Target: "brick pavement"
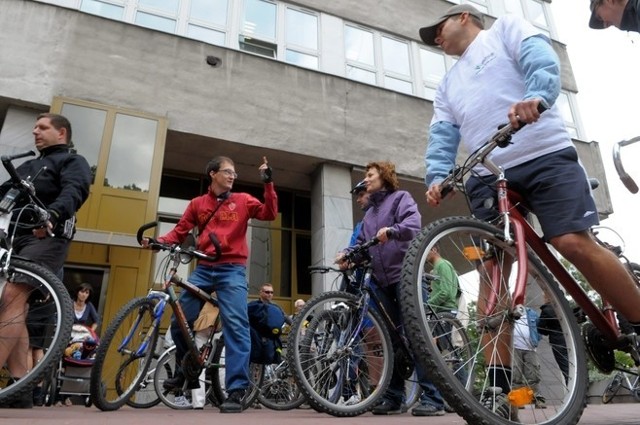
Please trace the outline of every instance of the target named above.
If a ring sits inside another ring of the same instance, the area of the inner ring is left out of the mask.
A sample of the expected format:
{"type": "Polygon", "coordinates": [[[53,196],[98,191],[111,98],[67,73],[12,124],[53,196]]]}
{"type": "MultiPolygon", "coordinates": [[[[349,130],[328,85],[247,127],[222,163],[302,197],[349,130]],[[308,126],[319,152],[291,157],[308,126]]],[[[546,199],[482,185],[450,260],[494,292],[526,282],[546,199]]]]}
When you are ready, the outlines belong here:
{"type": "MultiPolygon", "coordinates": [[[[217,409],[209,407],[200,411],[177,411],[161,406],[145,410],[126,407],[114,412],[102,412],[94,407],[87,408],[78,405],[70,407],[40,407],[25,410],[11,409],[0,409],[0,424],[51,425],[162,425],[168,424],[209,425],[215,424],[234,425],[300,425],[301,423],[317,425],[387,425],[392,421],[394,425],[421,424],[426,422],[430,425],[463,425],[465,422],[455,414],[448,414],[442,417],[429,418],[421,417],[412,417],[409,413],[391,417],[375,416],[368,414],[353,418],[336,418],[307,409],[279,412],[266,409],[250,409],[240,414],[220,414],[217,409]]],[[[621,403],[605,405],[588,405],[579,425],[640,425],[640,403],[621,403]]]]}

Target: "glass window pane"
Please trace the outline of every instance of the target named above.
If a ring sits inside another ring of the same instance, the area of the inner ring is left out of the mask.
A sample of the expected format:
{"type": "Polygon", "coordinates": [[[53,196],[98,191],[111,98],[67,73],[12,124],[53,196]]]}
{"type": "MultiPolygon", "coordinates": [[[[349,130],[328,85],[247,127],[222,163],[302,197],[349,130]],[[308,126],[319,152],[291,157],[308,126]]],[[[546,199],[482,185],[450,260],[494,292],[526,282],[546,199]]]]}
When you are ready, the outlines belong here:
{"type": "Polygon", "coordinates": [[[175,31],[175,20],[170,19],[142,12],[137,12],[136,16],[135,23],[141,26],[165,32],[174,33],[175,31]]]}
{"type": "Polygon", "coordinates": [[[422,74],[423,80],[437,83],[443,78],[446,72],[445,55],[424,49],[420,49],[420,55],[422,74]]]}
{"type": "Polygon", "coordinates": [[[384,84],[385,88],[399,92],[409,94],[413,94],[412,83],[407,81],[387,76],[385,76],[384,80],[384,84]]]}
{"type": "Polygon", "coordinates": [[[317,36],[318,31],[317,26],[317,16],[287,8],[286,13],[286,42],[314,50],[318,49],[317,36]]]}
{"type": "Polygon", "coordinates": [[[85,157],[91,168],[92,176],[92,183],[94,183],[100,148],[102,141],[107,112],[102,110],[65,103],[62,107],[61,114],[67,117],[71,123],[72,127],[72,140],[78,153],[85,157]]]}
{"type": "Polygon", "coordinates": [[[506,13],[513,14],[521,17],[524,18],[524,12],[521,4],[519,0],[517,1],[505,1],[504,4],[505,9],[506,13]]]}
{"type": "Polygon", "coordinates": [[[157,133],[157,121],[118,113],[116,117],[104,185],[108,187],[148,192],[152,161],[157,133]]]}
{"type": "Polygon", "coordinates": [[[313,69],[318,69],[318,59],[316,56],[310,55],[305,54],[291,50],[286,50],[286,62],[313,69]]]}
{"type": "Polygon", "coordinates": [[[548,28],[548,24],[545,16],[542,4],[536,1],[532,0],[528,0],[526,4],[527,5],[527,9],[529,20],[535,24],[544,28],[548,28]]]}
{"type": "Polygon", "coordinates": [[[383,64],[385,70],[395,72],[402,75],[411,76],[408,44],[386,37],[382,37],[382,42],[383,64]]]}
{"type": "Polygon", "coordinates": [[[345,54],[347,59],[359,62],[373,66],[375,65],[374,58],[374,52],[373,33],[349,26],[345,26],[345,54]]]}
{"type": "Polygon", "coordinates": [[[147,7],[173,14],[177,13],[179,5],[180,0],[138,0],[138,5],[140,6],[147,7]]]}
{"type": "Polygon", "coordinates": [[[347,78],[348,78],[366,83],[376,85],[376,74],[373,72],[352,66],[347,65],[347,78]]]}
{"type": "Polygon", "coordinates": [[[425,98],[429,100],[435,100],[436,89],[435,87],[425,86],[424,87],[425,98]]]}
{"type": "Polygon", "coordinates": [[[556,105],[557,105],[565,122],[575,124],[575,122],[571,108],[570,102],[568,96],[565,92],[561,92],[556,101],[556,105]]]}
{"type": "Polygon", "coordinates": [[[228,1],[226,0],[192,0],[191,3],[190,18],[209,23],[225,26],[227,21],[228,1]]]}
{"type": "Polygon", "coordinates": [[[223,32],[210,29],[190,24],[187,30],[187,36],[207,43],[223,46],[225,45],[226,34],[223,32]]]}
{"type": "Polygon", "coordinates": [[[275,39],[276,29],[276,6],[275,4],[260,0],[246,0],[245,7],[245,18],[242,30],[244,34],[256,37],[265,37],[269,39],[275,39]]]}
{"type": "Polygon", "coordinates": [[[96,0],[83,0],[80,9],[81,11],[105,17],[111,19],[118,20],[122,20],[124,11],[123,7],[118,6],[101,2],[96,0]]]}

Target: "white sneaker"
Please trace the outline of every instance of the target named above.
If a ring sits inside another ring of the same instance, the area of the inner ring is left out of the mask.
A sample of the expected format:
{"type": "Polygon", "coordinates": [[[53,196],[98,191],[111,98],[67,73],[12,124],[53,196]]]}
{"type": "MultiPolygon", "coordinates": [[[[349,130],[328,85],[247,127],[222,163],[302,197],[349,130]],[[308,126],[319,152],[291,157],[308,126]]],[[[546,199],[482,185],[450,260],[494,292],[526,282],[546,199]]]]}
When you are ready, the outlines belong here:
{"type": "Polygon", "coordinates": [[[344,405],[347,406],[351,406],[357,404],[361,402],[361,399],[359,395],[355,394],[345,401],[344,405]]]}
{"type": "Polygon", "coordinates": [[[176,396],[174,399],[174,405],[178,407],[189,407],[192,405],[191,404],[188,399],[184,396],[176,396]]]}

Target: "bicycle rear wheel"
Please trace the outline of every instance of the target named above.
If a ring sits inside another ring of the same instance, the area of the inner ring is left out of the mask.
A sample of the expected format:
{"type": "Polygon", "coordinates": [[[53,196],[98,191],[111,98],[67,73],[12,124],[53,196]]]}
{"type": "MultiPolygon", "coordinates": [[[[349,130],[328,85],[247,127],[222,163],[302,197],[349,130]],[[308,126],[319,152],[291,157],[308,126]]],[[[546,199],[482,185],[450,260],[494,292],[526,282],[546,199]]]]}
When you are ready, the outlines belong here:
{"type": "MultiPolygon", "coordinates": [[[[158,362],[159,357],[155,352],[151,359],[151,363],[144,377],[133,394],[131,396],[125,403],[129,406],[135,408],[147,409],[158,405],[161,401],[156,391],[154,384],[154,377],[158,362]]],[[[127,371],[127,367],[121,369],[122,372],[127,371]]],[[[137,360],[133,359],[128,360],[132,362],[137,360]]]]}
{"type": "Polygon", "coordinates": [[[389,332],[381,317],[374,309],[370,308],[363,319],[360,298],[344,292],[327,292],[311,299],[296,317],[290,331],[287,350],[287,359],[299,387],[312,407],[317,410],[341,417],[356,416],[370,410],[380,399],[388,388],[393,369],[394,354],[389,332]]]}
{"type": "Polygon", "coordinates": [[[278,364],[265,365],[263,381],[258,398],[259,403],[270,409],[281,411],[295,409],[304,403],[306,399],[298,387],[292,375],[291,369],[286,360],[278,364]]]}
{"type": "Polygon", "coordinates": [[[607,387],[604,391],[602,397],[602,402],[607,405],[615,396],[622,385],[623,377],[619,371],[613,378],[607,387]]]}
{"type": "Polygon", "coordinates": [[[515,247],[503,240],[501,230],[487,223],[467,217],[451,217],[429,224],[413,241],[404,259],[401,301],[407,334],[413,347],[421,347],[416,352],[416,359],[430,374],[431,378],[453,408],[471,424],[508,424],[518,421],[524,424],[564,425],[577,423],[586,404],[587,374],[585,352],[579,329],[571,308],[550,272],[532,252],[528,252],[528,269],[525,306],[537,311],[544,302],[551,306],[557,318],[557,329],[545,329],[550,333],[556,333],[564,343],[564,347],[553,346],[545,340],[541,341],[537,349],[540,364],[538,384],[524,378],[517,383],[506,374],[506,381],[513,391],[497,387],[495,375],[489,376],[498,368],[488,368],[488,364],[499,365],[510,370],[512,366],[510,356],[512,328],[516,315],[511,310],[510,291],[514,290],[508,274],[515,275],[517,264],[512,264],[513,274],[505,266],[510,258],[515,258],[515,247]],[[423,284],[431,267],[426,255],[437,245],[440,255],[451,262],[457,270],[462,293],[469,304],[468,310],[459,312],[458,316],[468,336],[467,340],[456,344],[454,336],[447,331],[440,318],[429,311],[423,284]],[[566,367],[566,378],[552,352],[552,348],[562,349],[566,367]],[[497,299],[496,307],[489,317],[483,307],[489,303],[490,293],[497,299]],[[502,280],[487,290],[480,291],[480,280],[488,288],[488,276],[495,276],[495,280],[502,280]],[[463,367],[470,373],[465,377],[459,374],[463,367]],[[517,401],[514,397],[523,393],[527,396],[517,401]],[[542,408],[542,399],[546,400],[546,408],[542,408]],[[515,404],[525,408],[520,411],[515,404]],[[493,264],[493,270],[489,270],[489,264],[493,264]]]}
{"type": "Polygon", "coordinates": [[[131,301],[120,310],[107,329],[96,351],[96,358],[91,373],[90,385],[92,402],[101,410],[110,411],[118,409],[124,405],[137,390],[151,364],[158,337],[158,323],[155,318],[154,311],[155,303],[147,298],[138,298],[131,301]]]}
{"type": "Polygon", "coordinates": [[[2,294],[2,303],[0,307],[0,345],[14,348],[24,352],[23,360],[12,358],[12,369],[28,371],[18,380],[13,379],[19,372],[12,373],[5,364],[0,364],[0,404],[10,406],[11,402],[32,397],[32,387],[42,378],[49,375],[62,356],[63,351],[70,339],[73,320],[73,309],[71,300],[64,285],[53,273],[43,266],[12,256],[7,274],[0,276],[0,294],[2,294]],[[40,346],[44,352],[44,357],[36,364],[32,366],[27,363],[27,351],[30,345],[40,346]],[[5,285],[12,285],[11,292],[18,287],[22,288],[21,295],[9,300],[7,295],[9,288],[5,285]],[[25,318],[25,302],[28,307],[25,318]],[[26,330],[21,324],[26,322],[26,330]],[[18,334],[13,333],[18,328],[18,334]]]}

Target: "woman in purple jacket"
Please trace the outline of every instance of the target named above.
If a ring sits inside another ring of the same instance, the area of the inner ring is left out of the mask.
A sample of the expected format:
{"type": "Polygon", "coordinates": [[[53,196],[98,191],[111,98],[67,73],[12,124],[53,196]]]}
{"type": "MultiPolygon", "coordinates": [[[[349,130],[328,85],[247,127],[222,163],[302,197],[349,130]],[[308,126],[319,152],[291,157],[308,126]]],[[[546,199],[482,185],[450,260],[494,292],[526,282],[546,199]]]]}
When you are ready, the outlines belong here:
{"type": "MultiPolygon", "coordinates": [[[[394,163],[385,161],[381,162],[370,162],[366,167],[364,183],[369,194],[369,207],[363,219],[362,229],[356,243],[361,244],[377,236],[381,243],[368,250],[372,260],[373,276],[372,288],[395,323],[398,331],[402,332],[402,323],[399,300],[399,286],[403,259],[411,241],[421,229],[421,217],[415,201],[407,191],[400,190],[394,163]]],[[[444,414],[444,402],[439,392],[420,370],[417,370],[419,381],[423,391],[420,404],[410,412],[415,416],[438,416],[444,414]]],[[[376,415],[385,415],[403,413],[404,379],[394,370],[390,386],[382,400],[371,412],[376,415]]],[[[337,261],[341,267],[346,266],[339,256],[337,261]]],[[[392,331],[392,338],[397,338],[397,333],[392,331]]],[[[394,340],[394,346],[399,343],[394,340]]]]}

